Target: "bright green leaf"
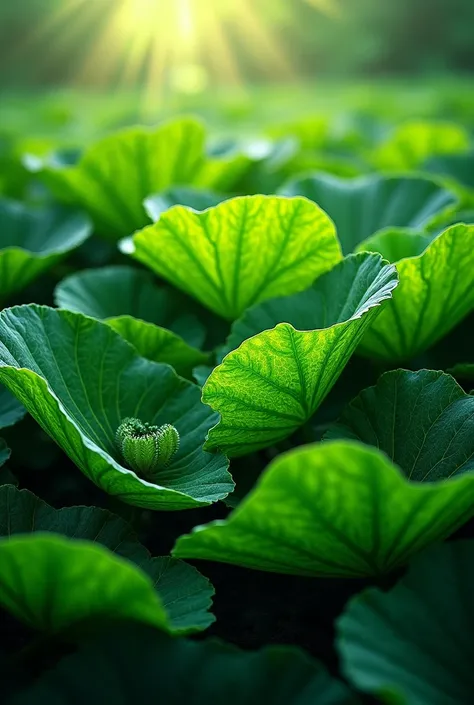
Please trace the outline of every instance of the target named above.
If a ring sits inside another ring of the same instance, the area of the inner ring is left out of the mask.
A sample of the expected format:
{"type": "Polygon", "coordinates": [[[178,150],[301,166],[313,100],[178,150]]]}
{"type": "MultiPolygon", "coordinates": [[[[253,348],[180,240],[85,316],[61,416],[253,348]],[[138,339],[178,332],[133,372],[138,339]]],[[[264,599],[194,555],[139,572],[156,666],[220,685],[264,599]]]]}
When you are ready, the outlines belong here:
{"type": "Polygon", "coordinates": [[[32,628],[51,634],[56,634],[95,627],[101,622],[120,620],[136,620],[164,629],[170,628],[166,612],[150,578],[128,561],[114,555],[103,547],[91,542],[68,539],[51,534],[26,535],[0,540],[0,605],[32,628]]]}
{"type": "Polygon", "coordinates": [[[382,375],[375,386],[365,389],[347,406],[338,422],[324,436],[329,439],[348,438],[372,445],[384,451],[402,470],[409,479],[419,481],[430,481],[443,479],[474,470],[474,396],[467,395],[451,376],[440,372],[424,370],[413,372],[397,370],[382,375]]]}
{"type": "Polygon", "coordinates": [[[205,131],[200,122],[187,118],[182,118],[162,125],[154,130],[143,127],[129,128],[106,137],[87,149],[77,165],[63,168],[45,167],[40,173],[49,187],[62,199],[80,205],[90,213],[99,232],[105,236],[113,239],[127,235],[149,222],[143,203],[148,196],[177,185],[188,184],[207,187],[227,187],[229,176],[240,173],[242,168],[235,159],[228,160],[208,159],[205,153],[205,131]]]}
{"type": "Polygon", "coordinates": [[[130,504],[155,509],[181,509],[208,504],[225,496],[233,489],[224,456],[206,453],[202,447],[208,430],[219,418],[200,401],[200,388],[177,376],[170,366],[151,362],[141,357],[109,326],[80,314],[31,305],[8,309],[0,313],[0,379],[18,398],[43,428],[63,449],[88,478],[104,490],[130,504]],[[115,434],[122,420],[127,417],[136,417],[159,426],[169,422],[178,429],[181,439],[179,450],[168,467],[160,471],[156,484],[146,481],[124,466],[115,439],[115,434]]]}
{"type": "Polygon", "coordinates": [[[60,208],[32,208],[18,202],[3,200],[0,204],[0,298],[4,300],[23,288],[66,256],[66,254],[81,245],[91,234],[91,226],[86,217],[79,213],[60,208]]]}
{"type": "Polygon", "coordinates": [[[196,212],[185,207],[177,206],[164,213],[157,223],[140,231],[122,245],[123,250],[224,318],[235,319],[251,305],[276,296],[287,295],[303,290],[342,258],[333,223],[316,205],[302,198],[289,199],[281,197],[250,196],[231,199],[203,212],[196,212]]]}
{"type": "Polygon", "coordinates": [[[0,537],[33,532],[52,532],[76,539],[83,539],[101,544],[117,555],[133,562],[150,577],[166,611],[169,622],[168,629],[174,633],[190,632],[205,629],[215,620],[208,610],[212,603],[213,587],[195,568],[178,560],[167,557],[151,557],[146,548],[140,544],[130,525],[120,518],[105,510],[95,507],[68,507],[56,510],[28,491],[5,485],[0,488],[0,537]]]}
{"type": "Polygon", "coordinates": [[[100,635],[88,643],[83,643],[75,654],[68,656],[41,677],[34,685],[11,701],[11,705],[72,705],[79,702],[94,705],[107,702],[126,704],[151,702],[181,705],[282,705],[361,705],[358,697],[344,684],[331,677],[323,666],[300,651],[290,647],[270,647],[256,652],[242,651],[230,645],[216,641],[197,642],[183,639],[173,639],[141,625],[128,625],[100,635]]]}
{"type": "Polygon", "coordinates": [[[461,225],[450,227],[436,238],[421,255],[400,260],[397,264],[400,282],[391,302],[385,308],[365,336],[359,350],[364,355],[392,362],[409,359],[422,352],[441,338],[467,315],[474,306],[474,289],[472,276],[474,269],[474,226],[461,225]]]}
{"type": "Polygon", "coordinates": [[[177,542],[173,554],[178,557],[221,561],[261,570],[310,576],[359,577],[385,574],[406,563],[410,557],[431,543],[446,537],[474,514],[474,480],[470,475],[434,483],[409,482],[381,451],[353,442],[336,441],[300,447],[280,456],[271,463],[254,489],[230,515],[228,519],[196,528],[192,534],[183,536],[177,542]]]}
{"type": "Polygon", "coordinates": [[[240,346],[225,357],[221,365],[212,372],[203,388],[203,401],[221,414],[221,421],[210,433],[206,448],[219,448],[231,456],[242,455],[274,443],[288,436],[310,418],[336,381],[365,332],[381,310],[381,305],[390,298],[397,281],[395,267],[384,264],[379,255],[361,254],[348,257],[330,272],[316,281],[312,288],[291,297],[270,300],[251,309],[234,325],[228,341],[228,347],[240,346]]]}
{"type": "Polygon", "coordinates": [[[474,643],[472,635],[474,578],[474,541],[457,541],[434,547],[417,558],[401,581],[388,593],[371,588],[352,600],[338,624],[339,648],[345,673],[361,690],[383,697],[390,693],[399,694],[406,705],[471,705],[474,688],[472,662],[474,643]]]}
{"type": "Polygon", "coordinates": [[[352,252],[360,243],[378,231],[388,227],[407,227],[413,229],[422,229],[428,225],[436,215],[458,202],[457,196],[432,179],[421,177],[370,175],[351,180],[341,179],[325,174],[320,174],[292,180],[283,189],[284,195],[293,196],[300,195],[309,198],[325,210],[335,223],[344,254],[352,252]]]}

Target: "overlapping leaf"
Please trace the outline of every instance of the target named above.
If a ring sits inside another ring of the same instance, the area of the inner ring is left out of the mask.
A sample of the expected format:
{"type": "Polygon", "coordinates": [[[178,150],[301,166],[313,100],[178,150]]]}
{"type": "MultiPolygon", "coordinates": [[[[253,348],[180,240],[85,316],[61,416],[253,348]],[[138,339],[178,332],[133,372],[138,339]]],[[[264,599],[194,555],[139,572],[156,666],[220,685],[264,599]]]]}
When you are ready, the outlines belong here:
{"type": "Polygon", "coordinates": [[[393,362],[409,359],[422,352],[441,338],[467,315],[474,307],[474,290],[472,274],[474,269],[474,226],[460,224],[449,228],[435,239],[422,254],[400,260],[396,263],[400,281],[391,301],[365,335],[359,350],[365,355],[393,362]]]}
{"type": "Polygon", "coordinates": [[[10,705],[37,705],[47,702],[56,705],[70,705],[81,702],[98,705],[104,702],[129,703],[161,702],[176,705],[201,705],[206,702],[215,705],[313,705],[356,705],[361,701],[345,685],[331,677],[323,667],[300,651],[290,647],[270,647],[257,652],[245,652],[227,644],[216,641],[198,642],[181,639],[173,639],[141,625],[134,625],[127,628],[113,629],[86,644],[82,644],[74,655],[66,657],[53,669],[44,674],[36,684],[12,700],[10,705]]]}
{"type": "Polygon", "coordinates": [[[215,620],[209,612],[213,593],[212,585],[195,568],[180,561],[167,557],[151,557],[148,551],[139,542],[131,527],[122,519],[105,510],[95,507],[68,507],[56,510],[28,491],[6,485],[0,488],[0,536],[7,537],[30,532],[52,532],[72,538],[96,542],[104,546],[117,555],[133,562],[150,577],[166,611],[168,623],[167,629],[175,633],[184,633],[205,629],[215,620]]]}
{"type": "Polygon", "coordinates": [[[240,455],[265,447],[290,435],[311,416],[334,384],[365,332],[374,320],[397,284],[395,267],[384,264],[380,256],[365,253],[348,257],[330,272],[316,281],[313,287],[294,296],[267,301],[247,311],[243,318],[235,323],[228,341],[228,348],[235,348],[211,374],[203,387],[203,401],[221,414],[221,421],[210,433],[206,447],[223,450],[231,456],[240,455]]]}
{"type": "Polygon", "coordinates": [[[182,290],[192,295],[216,313],[230,320],[237,318],[251,305],[276,296],[293,294],[304,289],[341,259],[340,249],[333,224],[323,211],[306,199],[260,196],[233,198],[213,208],[200,212],[177,206],[164,213],[156,223],[136,233],[133,238],[122,243],[122,249],[182,290]]]}
{"type": "Polygon", "coordinates": [[[293,196],[300,195],[309,198],[325,210],[335,223],[344,254],[351,252],[363,241],[378,231],[388,227],[405,227],[413,229],[422,229],[431,223],[436,215],[459,202],[457,196],[434,180],[423,177],[372,175],[357,178],[352,180],[342,179],[325,174],[294,179],[283,188],[284,195],[293,196]]]}
{"type": "Polygon", "coordinates": [[[474,603],[472,597],[474,590],[474,542],[460,541],[434,547],[415,560],[407,575],[388,593],[375,589],[368,590],[353,600],[338,623],[339,647],[345,671],[350,680],[363,690],[385,698],[390,702],[402,702],[408,705],[467,705],[472,702],[474,679],[472,664],[474,641],[471,626],[474,620],[474,603]]]}
{"type": "Polygon", "coordinates": [[[6,309],[0,316],[0,379],[20,400],[43,428],[57,442],[88,478],[107,492],[131,504],[157,509],[181,509],[210,503],[227,495],[233,488],[225,457],[204,452],[202,446],[208,430],[218,419],[200,400],[200,388],[178,377],[169,365],[153,363],[140,357],[110,326],[79,314],[31,305],[6,309]],[[156,484],[146,481],[124,466],[115,442],[115,433],[122,420],[131,416],[159,425],[170,423],[176,426],[181,436],[180,448],[169,466],[161,471],[156,484]]]}
{"type": "Polygon", "coordinates": [[[226,188],[241,172],[248,162],[235,157],[229,160],[209,159],[205,152],[205,132],[201,123],[184,117],[165,124],[156,129],[138,128],[129,128],[102,139],[86,151],[76,166],[59,168],[45,167],[39,172],[47,184],[61,199],[80,205],[89,212],[101,234],[114,239],[129,234],[149,222],[143,203],[148,196],[177,185],[190,184],[207,187],[226,188]]]}
{"type": "Polygon", "coordinates": [[[313,576],[343,576],[348,577],[375,576],[387,573],[402,565],[424,547],[447,536],[474,514],[474,478],[469,474],[455,479],[429,483],[411,483],[381,451],[353,442],[336,441],[300,447],[280,456],[272,462],[255,488],[225,520],[198,527],[193,532],[178,539],[173,554],[179,557],[221,561],[267,571],[313,576]]]}
{"type": "Polygon", "coordinates": [[[474,397],[465,393],[452,377],[441,372],[423,370],[416,372],[397,370],[382,375],[376,386],[366,389],[348,405],[337,424],[330,429],[326,435],[327,439],[346,438],[358,440],[383,450],[403,471],[409,479],[417,481],[430,481],[443,479],[474,470],[474,397]]]}
{"type": "Polygon", "coordinates": [[[189,207],[199,211],[218,205],[221,201],[225,200],[225,196],[217,194],[207,190],[185,187],[176,187],[147,197],[144,202],[144,208],[149,217],[152,221],[156,222],[164,212],[176,205],[181,205],[189,207]]]}
{"type": "Polygon", "coordinates": [[[69,252],[84,242],[91,233],[91,225],[86,217],[79,213],[60,208],[31,208],[18,202],[3,200],[0,204],[0,297],[3,301],[16,292],[22,289],[44,272],[51,268],[69,252]]]}

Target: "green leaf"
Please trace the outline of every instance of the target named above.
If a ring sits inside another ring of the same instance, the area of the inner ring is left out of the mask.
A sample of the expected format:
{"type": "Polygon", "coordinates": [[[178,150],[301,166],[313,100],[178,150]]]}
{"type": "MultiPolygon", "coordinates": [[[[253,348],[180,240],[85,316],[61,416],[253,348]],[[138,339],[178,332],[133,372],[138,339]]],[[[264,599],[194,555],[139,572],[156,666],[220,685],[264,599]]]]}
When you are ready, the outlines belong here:
{"type": "Polygon", "coordinates": [[[468,150],[470,145],[470,135],[462,126],[449,122],[432,122],[414,121],[399,125],[389,139],[377,147],[373,155],[374,164],[380,169],[395,170],[406,170],[420,168],[427,158],[432,156],[462,153],[468,150]]]}
{"type": "Polygon", "coordinates": [[[91,226],[87,218],[79,213],[56,207],[44,208],[34,208],[13,201],[1,200],[0,205],[0,297],[3,301],[26,286],[62,259],[71,251],[83,243],[91,235],[91,226]]]}
{"type": "Polygon", "coordinates": [[[166,612],[150,578],[128,561],[116,556],[101,546],[90,542],[68,539],[47,533],[34,535],[26,535],[0,540],[0,605],[31,628],[50,634],[59,634],[96,628],[103,622],[122,620],[137,620],[165,630],[169,628],[166,612]]]}
{"type": "Polygon", "coordinates": [[[76,539],[83,539],[99,543],[117,555],[133,562],[150,577],[166,611],[169,622],[168,629],[174,633],[186,633],[205,629],[215,620],[208,610],[212,605],[213,586],[194,568],[181,561],[167,557],[152,557],[144,546],[140,544],[132,528],[124,520],[105,510],[95,507],[68,507],[56,510],[28,491],[5,485],[0,488],[0,535],[8,537],[17,534],[36,532],[52,532],[76,539]]]}
{"type": "Polygon", "coordinates": [[[436,236],[436,234],[427,234],[424,232],[403,228],[389,228],[379,232],[360,243],[357,247],[355,251],[366,251],[379,253],[390,262],[396,262],[407,257],[414,257],[423,253],[436,236]]]}
{"type": "Polygon", "coordinates": [[[470,363],[460,363],[449,369],[448,372],[454,376],[463,379],[467,380],[474,381],[474,364],[470,363]]]}
{"type": "Polygon", "coordinates": [[[145,271],[126,266],[112,266],[80,271],[62,280],[55,289],[55,302],[58,307],[81,313],[100,319],[115,319],[121,316],[129,316],[146,321],[167,329],[182,337],[190,346],[199,347],[204,343],[206,331],[199,319],[200,307],[186,296],[169,287],[157,286],[152,275],[145,271]]]}
{"type": "Polygon", "coordinates": [[[176,188],[171,188],[166,191],[150,196],[145,199],[144,206],[146,212],[150,219],[156,222],[164,212],[176,205],[181,205],[189,207],[195,210],[201,211],[214,206],[225,200],[226,196],[200,189],[185,187],[180,187],[176,188]]]}
{"type": "Polygon", "coordinates": [[[474,189],[474,152],[464,154],[455,154],[433,157],[427,160],[423,166],[424,170],[441,176],[451,178],[467,188],[474,189]]]}
{"type": "Polygon", "coordinates": [[[221,365],[214,369],[204,386],[202,400],[221,414],[221,421],[210,433],[205,448],[220,449],[230,456],[242,455],[270,445],[288,436],[310,418],[334,384],[366,331],[397,284],[395,267],[384,264],[380,256],[371,254],[349,256],[330,272],[316,281],[312,288],[291,297],[271,300],[252,308],[234,325],[228,341],[228,347],[240,346],[225,357],[221,365]]]}
{"type": "Polygon", "coordinates": [[[325,210],[335,223],[344,254],[354,251],[357,245],[378,231],[388,227],[405,227],[413,229],[422,229],[429,225],[433,218],[448,207],[458,203],[457,196],[434,180],[423,177],[371,175],[349,180],[323,174],[294,179],[283,188],[285,195],[292,196],[301,195],[309,198],[325,210]]]}
{"type": "Polygon", "coordinates": [[[131,241],[122,242],[122,250],[149,267],[156,273],[191,295],[219,315],[230,320],[237,318],[251,305],[272,297],[291,294],[304,289],[341,259],[341,254],[333,224],[322,210],[305,199],[261,196],[250,196],[231,199],[203,212],[196,212],[185,207],[177,206],[164,213],[157,223],[137,232],[131,241]]]}
{"type": "Polygon", "coordinates": [[[338,422],[325,434],[327,439],[349,438],[377,447],[399,466],[409,479],[417,481],[429,481],[445,479],[474,469],[474,397],[465,393],[452,377],[441,372],[423,370],[416,372],[397,370],[382,375],[375,386],[365,389],[347,406],[338,422]]]}
{"type": "Polygon", "coordinates": [[[0,429],[12,426],[22,419],[25,415],[27,413],[25,407],[11,394],[8,389],[1,385],[0,386],[0,429]]]}
{"type": "Polygon", "coordinates": [[[359,349],[362,354],[391,362],[407,360],[424,351],[441,338],[467,315],[474,306],[474,288],[472,284],[472,273],[474,269],[474,227],[460,224],[449,228],[436,238],[421,255],[400,260],[397,264],[400,282],[390,302],[366,334],[359,349]]]}
{"type": "Polygon", "coordinates": [[[10,458],[11,452],[10,448],[7,445],[4,439],[0,437],[0,467],[2,467],[8,460],[10,458]]]}
{"type": "Polygon", "coordinates": [[[474,541],[457,541],[434,547],[415,560],[408,573],[389,593],[371,588],[352,600],[338,624],[338,645],[345,673],[360,689],[382,697],[397,693],[407,705],[469,705],[472,701],[474,683],[472,667],[473,639],[471,626],[474,618],[472,596],[474,589],[474,541]]]}
{"type": "Polygon", "coordinates": [[[104,490],[125,502],[146,508],[174,510],[209,504],[227,495],[233,487],[227,468],[228,462],[223,456],[206,453],[202,447],[208,430],[219,418],[200,402],[200,388],[178,377],[168,365],[154,363],[138,356],[132,347],[107,325],[79,314],[31,305],[4,310],[0,315],[0,379],[20,400],[40,425],[63,449],[88,478],[104,490]],[[125,417],[135,417],[159,426],[169,422],[178,429],[181,439],[179,450],[168,467],[160,472],[158,485],[146,481],[124,466],[115,439],[115,433],[125,417]]]}
{"type": "Polygon", "coordinates": [[[197,527],[192,534],[180,537],[172,553],[177,557],[220,561],[266,571],[312,576],[347,577],[378,576],[392,571],[405,563],[416,553],[426,546],[449,535],[474,514],[474,481],[471,475],[432,483],[409,482],[381,451],[353,442],[334,441],[297,448],[280,456],[270,464],[255,488],[230,515],[228,519],[197,527]]]}
{"type": "Polygon", "coordinates": [[[10,705],[72,705],[79,702],[94,705],[109,702],[128,704],[135,703],[167,703],[175,705],[263,705],[357,705],[361,702],[344,684],[332,678],[323,666],[298,649],[287,647],[271,647],[253,652],[240,650],[233,646],[217,641],[196,642],[183,639],[173,639],[141,625],[128,625],[100,635],[92,641],[81,644],[75,654],[65,657],[53,669],[49,670],[30,688],[12,700],[10,705]]]}
{"type": "Polygon", "coordinates": [[[235,159],[223,160],[207,158],[205,152],[205,131],[200,122],[187,118],[181,118],[152,129],[141,127],[128,128],[102,139],[87,149],[77,165],[64,168],[44,167],[40,174],[49,187],[62,199],[80,205],[90,213],[99,232],[112,240],[127,235],[149,222],[143,203],[148,196],[177,185],[190,184],[212,188],[228,186],[228,177],[241,172],[241,167],[235,159]]]}

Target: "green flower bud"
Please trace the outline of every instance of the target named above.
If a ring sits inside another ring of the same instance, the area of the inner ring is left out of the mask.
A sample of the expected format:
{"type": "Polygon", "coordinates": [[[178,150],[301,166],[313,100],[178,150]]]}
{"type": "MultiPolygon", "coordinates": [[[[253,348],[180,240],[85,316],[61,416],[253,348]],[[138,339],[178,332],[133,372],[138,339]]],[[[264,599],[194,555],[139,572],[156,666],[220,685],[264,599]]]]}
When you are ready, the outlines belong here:
{"type": "Polygon", "coordinates": [[[160,427],[147,423],[135,418],[127,418],[122,421],[116,433],[116,444],[126,464],[139,475],[151,480],[155,474],[169,464],[179,447],[180,437],[176,428],[170,424],[166,424],[160,427]]]}

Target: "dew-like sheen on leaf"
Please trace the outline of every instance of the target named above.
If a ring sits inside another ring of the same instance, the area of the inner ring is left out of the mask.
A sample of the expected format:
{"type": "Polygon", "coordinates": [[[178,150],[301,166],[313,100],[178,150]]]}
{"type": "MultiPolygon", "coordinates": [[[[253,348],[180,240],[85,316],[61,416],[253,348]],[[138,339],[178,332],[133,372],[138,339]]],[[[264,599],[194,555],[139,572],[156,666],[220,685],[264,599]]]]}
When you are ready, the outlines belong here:
{"type": "Polygon", "coordinates": [[[153,509],[183,509],[211,503],[227,495],[233,488],[225,457],[205,452],[202,447],[208,431],[219,417],[200,401],[200,388],[177,376],[170,366],[145,360],[108,325],[76,313],[31,305],[4,310],[0,315],[0,379],[20,400],[43,428],[63,449],[88,478],[104,490],[130,504],[153,509]],[[129,416],[160,426],[169,422],[177,428],[181,438],[180,448],[170,465],[159,473],[159,485],[147,482],[123,466],[115,440],[115,434],[122,420],[129,416]]]}
{"type": "Polygon", "coordinates": [[[325,210],[335,223],[344,254],[352,252],[360,243],[380,230],[389,227],[406,227],[414,229],[424,229],[436,215],[458,202],[457,196],[434,180],[424,177],[372,175],[359,177],[351,180],[338,178],[324,173],[312,176],[296,178],[283,187],[283,194],[291,196],[302,195],[312,200],[325,210]]]}
{"type": "Polygon", "coordinates": [[[377,576],[388,573],[403,565],[422,548],[449,535],[474,514],[474,478],[469,475],[441,482],[417,483],[408,481],[381,451],[353,442],[335,441],[298,448],[280,456],[271,463],[254,489],[226,519],[198,527],[190,534],[179,538],[172,553],[178,557],[219,561],[267,571],[309,576],[342,577],[377,576]]]}
{"type": "Polygon", "coordinates": [[[421,255],[403,259],[396,263],[400,281],[391,301],[366,333],[359,349],[360,353],[392,363],[409,359],[427,349],[459,323],[474,307],[474,287],[473,283],[474,261],[474,226],[459,224],[449,228],[439,235],[421,255]]]}
{"type": "Polygon", "coordinates": [[[372,445],[384,451],[402,470],[411,481],[431,481],[444,479],[474,470],[474,396],[466,394],[451,376],[438,371],[421,370],[416,372],[397,370],[383,374],[375,386],[365,389],[347,406],[337,424],[333,425],[325,435],[326,439],[348,438],[372,445]]]}
{"type": "Polygon", "coordinates": [[[163,214],[156,223],[143,229],[121,245],[123,250],[224,318],[232,320],[239,316],[251,305],[276,296],[292,294],[305,289],[319,276],[330,269],[342,258],[333,222],[318,206],[303,198],[290,199],[276,196],[250,196],[231,199],[200,213],[182,206],[176,206],[163,214]]]}
{"type": "Polygon", "coordinates": [[[210,432],[205,448],[222,450],[229,456],[243,455],[276,442],[288,436],[310,418],[336,381],[365,332],[376,317],[398,283],[394,266],[385,264],[379,255],[363,253],[346,258],[331,271],[316,281],[312,287],[294,296],[267,301],[247,311],[242,318],[234,323],[227,348],[239,347],[228,354],[220,365],[210,374],[203,388],[203,401],[221,414],[221,421],[210,432]]]}
{"type": "Polygon", "coordinates": [[[193,567],[181,561],[166,556],[152,557],[144,546],[140,544],[131,526],[121,518],[101,508],[80,506],[68,507],[56,510],[27,490],[18,490],[13,486],[5,485],[0,488],[0,536],[10,537],[14,535],[35,532],[51,532],[71,538],[97,542],[116,554],[134,563],[151,578],[166,611],[169,622],[167,629],[174,634],[188,633],[205,629],[215,620],[209,611],[214,591],[211,583],[193,567]]]}
{"type": "Polygon", "coordinates": [[[474,591],[474,541],[456,541],[433,547],[415,559],[408,572],[390,592],[383,592],[377,589],[367,590],[352,600],[338,623],[338,649],[342,658],[342,667],[350,681],[362,690],[383,697],[391,694],[401,699],[386,702],[401,702],[407,705],[470,705],[473,699],[474,679],[472,664],[474,641],[471,625],[474,621],[473,595],[474,591]]]}

